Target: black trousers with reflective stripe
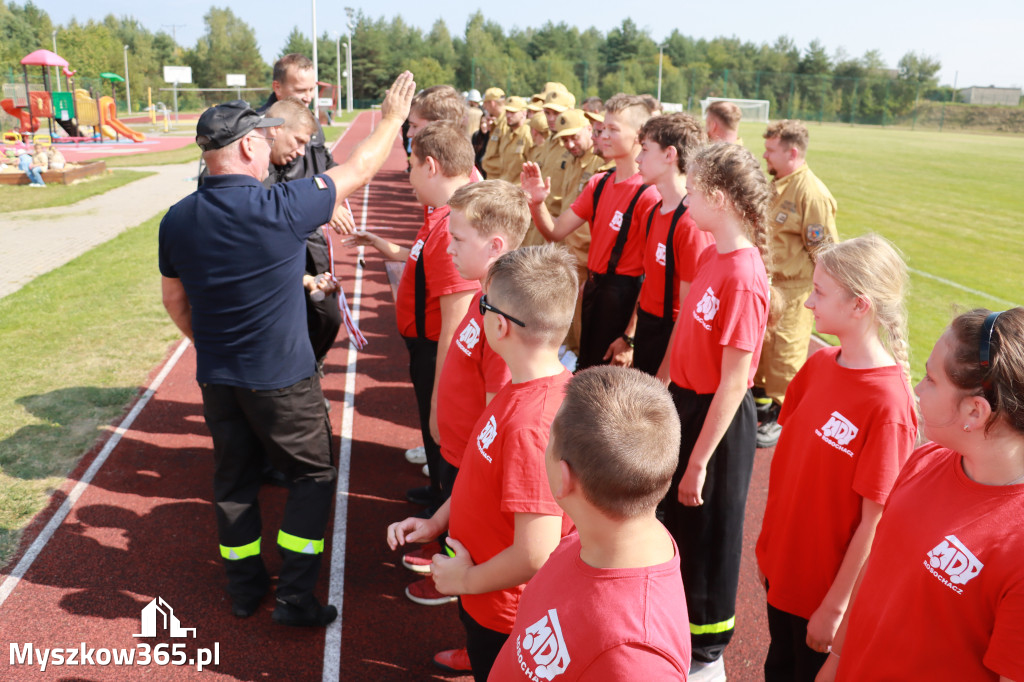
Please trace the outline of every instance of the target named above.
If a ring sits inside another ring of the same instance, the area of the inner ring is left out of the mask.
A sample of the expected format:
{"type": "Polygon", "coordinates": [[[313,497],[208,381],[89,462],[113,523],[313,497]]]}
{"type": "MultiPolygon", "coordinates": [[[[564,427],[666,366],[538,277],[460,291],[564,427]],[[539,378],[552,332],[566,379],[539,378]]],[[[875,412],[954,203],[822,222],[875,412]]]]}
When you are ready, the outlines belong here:
{"type": "MultiPolygon", "coordinates": [[[[220,544],[229,547],[244,546],[260,538],[262,533],[258,496],[262,480],[263,456],[289,479],[289,492],[280,529],[291,535],[312,540],[324,539],[337,477],[333,461],[331,432],[318,376],[314,375],[286,388],[263,391],[213,384],[201,384],[206,422],[214,441],[214,496],[220,544]]],[[[281,549],[283,560],[277,591],[279,596],[300,596],[312,593],[319,570],[321,555],[299,553],[281,549]]],[[[224,560],[229,582],[228,592],[234,597],[256,596],[266,590],[266,572],[260,557],[240,560],[224,560]]]]}
{"type": "Polygon", "coordinates": [[[703,503],[700,507],[687,507],[678,502],[678,486],[707,415],[713,394],[700,395],[671,383],[669,389],[681,420],[682,434],[679,463],[668,494],[663,502],[664,521],[680,548],[682,574],[691,629],[693,659],[708,662],[718,659],[733,635],[734,628],[723,625],[734,618],[742,549],[745,508],[756,448],[756,418],[752,394],[747,391],[733,420],[710,460],[702,493],[703,503]],[[694,627],[715,631],[693,634],[694,627]]]}
{"type": "Polygon", "coordinates": [[[606,364],[604,356],[612,342],[624,333],[634,309],[642,282],[642,277],[592,274],[585,284],[582,296],[580,344],[577,371],[592,366],[606,364]]]}

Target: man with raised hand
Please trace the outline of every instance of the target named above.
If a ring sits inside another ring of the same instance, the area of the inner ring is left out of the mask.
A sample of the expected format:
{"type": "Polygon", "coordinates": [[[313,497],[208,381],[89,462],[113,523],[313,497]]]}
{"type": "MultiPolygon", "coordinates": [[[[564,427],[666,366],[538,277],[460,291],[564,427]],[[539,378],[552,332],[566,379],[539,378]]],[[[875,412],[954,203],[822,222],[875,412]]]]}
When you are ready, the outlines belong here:
{"type": "Polygon", "coordinates": [[[304,268],[306,237],[327,223],[345,196],[369,181],[385,161],[409,109],[415,86],[411,73],[400,74],[385,97],[379,127],[355,149],[346,162],[318,176],[264,187],[261,182],[267,175],[275,129],[283,120],[263,118],[240,99],[208,109],[199,120],[196,139],[210,173],[202,187],[170,208],[160,224],[159,257],[164,305],[175,324],[196,345],[197,379],[201,387],[205,419],[214,442],[214,496],[220,551],[225,565],[233,615],[242,618],[255,614],[271,582],[259,552],[262,529],[258,500],[263,454],[288,477],[289,493],[276,543],[282,557],[273,620],[284,625],[324,627],[338,616],[334,605],[321,605],[314,595],[337,473],[332,461],[330,429],[312,349],[305,331],[304,290],[299,286],[304,268]]]}

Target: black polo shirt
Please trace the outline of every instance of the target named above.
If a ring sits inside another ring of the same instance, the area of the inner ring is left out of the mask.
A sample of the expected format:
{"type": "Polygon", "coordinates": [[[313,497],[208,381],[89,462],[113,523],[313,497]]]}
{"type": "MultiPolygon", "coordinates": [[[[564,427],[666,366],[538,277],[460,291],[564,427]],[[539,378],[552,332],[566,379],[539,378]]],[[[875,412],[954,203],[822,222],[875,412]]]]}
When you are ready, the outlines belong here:
{"type": "Polygon", "coordinates": [[[328,176],[320,176],[277,184],[268,189],[252,177],[241,175],[208,176],[200,189],[172,206],[161,222],[159,234],[159,267],[163,276],[180,279],[190,302],[197,357],[197,381],[262,390],[283,388],[314,374],[315,361],[306,329],[305,291],[301,283],[305,268],[305,239],[332,218],[336,188],[328,176]]]}

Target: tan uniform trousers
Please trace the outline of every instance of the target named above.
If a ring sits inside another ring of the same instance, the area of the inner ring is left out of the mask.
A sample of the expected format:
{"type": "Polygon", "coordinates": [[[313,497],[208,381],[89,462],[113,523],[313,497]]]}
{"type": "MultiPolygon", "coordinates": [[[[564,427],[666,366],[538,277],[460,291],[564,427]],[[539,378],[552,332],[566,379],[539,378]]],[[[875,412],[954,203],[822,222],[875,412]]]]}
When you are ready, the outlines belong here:
{"type": "Polygon", "coordinates": [[[812,312],[803,305],[812,290],[812,283],[799,281],[776,282],[772,293],[781,295],[784,308],[777,322],[766,332],[761,354],[754,379],[754,385],[763,388],[768,397],[781,405],[788,385],[806,360],[814,320],[812,312]]]}

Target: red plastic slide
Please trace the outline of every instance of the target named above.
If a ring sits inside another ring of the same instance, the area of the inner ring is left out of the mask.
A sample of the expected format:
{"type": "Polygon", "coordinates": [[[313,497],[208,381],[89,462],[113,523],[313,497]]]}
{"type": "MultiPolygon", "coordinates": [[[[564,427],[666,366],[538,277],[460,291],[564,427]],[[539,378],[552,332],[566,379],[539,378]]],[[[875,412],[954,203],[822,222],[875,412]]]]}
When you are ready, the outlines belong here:
{"type": "Polygon", "coordinates": [[[7,113],[20,121],[20,127],[19,132],[24,133],[31,133],[37,131],[40,123],[27,110],[15,106],[13,99],[8,98],[0,101],[0,107],[7,113]]]}
{"type": "Polygon", "coordinates": [[[100,124],[109,126],[119,134],[130,139],[134,142],[141,142],[145,140],[145,135],[133,130],[122,123],[116,116],[116,104],[112,97],[106,96],[99,98],[100,124]]]}

